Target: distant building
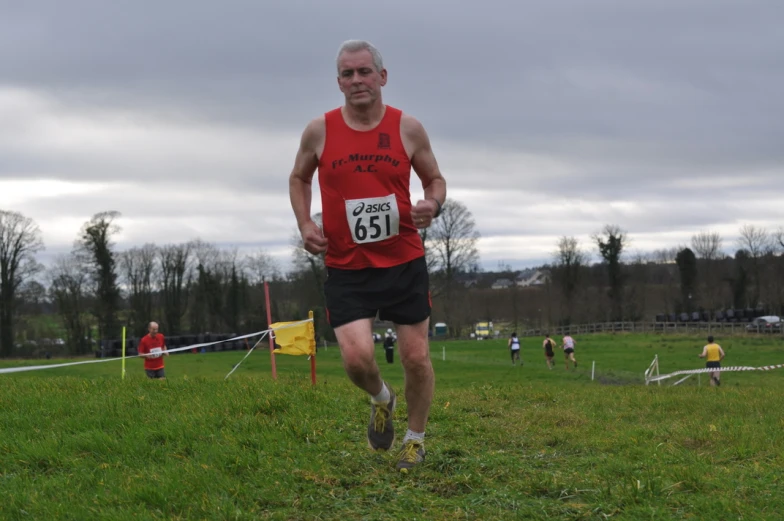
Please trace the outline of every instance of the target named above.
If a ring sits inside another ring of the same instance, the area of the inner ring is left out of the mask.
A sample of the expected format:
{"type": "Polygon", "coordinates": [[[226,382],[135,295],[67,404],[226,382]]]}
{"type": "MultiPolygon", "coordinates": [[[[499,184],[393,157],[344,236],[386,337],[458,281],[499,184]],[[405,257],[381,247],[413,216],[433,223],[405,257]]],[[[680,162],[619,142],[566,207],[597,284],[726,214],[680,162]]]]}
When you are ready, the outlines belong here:
{"type": "Polygon", "coordinates": [[[478,283],[478,275],[471,273],[460,273],[455,276],[455,281],[460,284],[461,284],[466,288],[470,288],[476,286],[478,283]]]}
{"type": "Polygon", "coordinates": [[[540,286],[550,281],[550,273],[546,270],[527,270],[518,275],[516,282],[517,286],[522,287],[540,286]]]}
{"type": "Polygon", "coordinates": [[[504,278],[497,279],[491,286],[491,289],[497,290],[500,289],[507,289],[514,285],[514,283],[511,279],[504,278]]]}

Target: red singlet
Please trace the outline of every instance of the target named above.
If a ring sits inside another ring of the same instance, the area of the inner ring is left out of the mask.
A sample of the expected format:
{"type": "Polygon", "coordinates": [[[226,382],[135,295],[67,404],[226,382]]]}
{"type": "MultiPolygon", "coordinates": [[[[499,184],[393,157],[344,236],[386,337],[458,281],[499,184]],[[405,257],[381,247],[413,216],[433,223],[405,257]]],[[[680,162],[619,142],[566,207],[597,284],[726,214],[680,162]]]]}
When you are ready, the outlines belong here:
{"type": "Polygon", "coordinates": [[[369,131],[356,131],[345,124],[340,107],[326,113],[326,138],[318,169],[322,206],[323,231],[328,243],[325,259],[326,266],[345,269],[358,269],[370,267],[389,267],[399,265],[424,255],[424,246],[410,215],[412,205],[409,191],[411,164],[402,142],[400,127],[402,111],[386,105],[385,115],[377,127],[369,131]]]}

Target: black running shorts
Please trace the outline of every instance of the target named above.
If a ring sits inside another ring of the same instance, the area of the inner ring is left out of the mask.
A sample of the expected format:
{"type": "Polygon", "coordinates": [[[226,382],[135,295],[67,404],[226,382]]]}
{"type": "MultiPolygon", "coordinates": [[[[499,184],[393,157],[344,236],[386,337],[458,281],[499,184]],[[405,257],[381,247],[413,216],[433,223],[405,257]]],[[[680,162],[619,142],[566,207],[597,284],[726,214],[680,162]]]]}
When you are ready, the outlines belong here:
{"type": "Polygon", "coordinates": [[[429,277],[425,258],[421,257],[403,264],[388,268],[366,268],[354,270],[327,268],[327,279],[324,285],[328,320],[331,327],[335,328],[358,319],[375,318],[377,314],[380,320],[391,321],[396,324],[415,324],[423,321],[430,316],[431,304],[429,289],[429,277]]]}
{"type": "Polygon", "coordinates": [[[164,368],[159,368],[161,369],[153,370],[149,370],[145,369],[145,372],[148,378],[155,379],[161,378],[165,378],[165,373],[164,368]]]}
{"type": "Polygon", "coordinates": [[[712,361],[710,362],[706,362],[706,368],[720,368],[721,366],[720,362],[716,361],[712,361]]]}

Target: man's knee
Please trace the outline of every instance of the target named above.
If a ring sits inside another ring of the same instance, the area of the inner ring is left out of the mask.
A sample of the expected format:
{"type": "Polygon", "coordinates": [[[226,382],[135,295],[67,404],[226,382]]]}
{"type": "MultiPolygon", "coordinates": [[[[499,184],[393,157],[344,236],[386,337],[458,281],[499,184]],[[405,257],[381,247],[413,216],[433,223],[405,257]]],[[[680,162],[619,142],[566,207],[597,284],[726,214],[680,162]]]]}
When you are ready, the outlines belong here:
{"type": "Polygon", "coordinates": [[[401,345],[400,354],[401,362],[406,369],[411,371],[424,370],[430,367],[430,358],[426,341],[420,345],[412,346],[404,351],[401,345]]]}
{"type": "Polygon", "coordinates": [[[407,369],[421,366],[425,367],[429,365],[430,361],[429,354],[428,331],[428,319],[417,324],[409,325],[397,325],[398,339],[398,350],[401,361],[407,369]]]}
{"type": "Polygon", "coordinates": [[[338,341],[340,345],[341,353],[345,367],[349,370],[363,370],[372,365],[374,360],[373,354],[374,346],[372,336],[372,331],[370,324],[366,324],[361,321],[351,323],[341,326],[335,330],[338,341]]]}
{"type": "Polygon", "coordinates": [[[368,353],[366,350],[348,348],[342,350],[342,357],[345,368],[349,371],[365,371],[373,365],[374,360],[372,353],[368,353]]]}

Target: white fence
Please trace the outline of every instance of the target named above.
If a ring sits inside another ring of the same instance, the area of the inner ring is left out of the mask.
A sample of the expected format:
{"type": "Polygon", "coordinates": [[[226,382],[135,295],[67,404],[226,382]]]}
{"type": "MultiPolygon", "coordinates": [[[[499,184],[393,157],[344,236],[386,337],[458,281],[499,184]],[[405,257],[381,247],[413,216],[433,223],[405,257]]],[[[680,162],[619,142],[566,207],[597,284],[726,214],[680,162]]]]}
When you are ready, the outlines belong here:
{"type": "Polygon", "coordinates": [[[749,323],[704,322],[606,322],[600,323],[559,326],[546,329],[533,329],[522,331],[519,335],[528,337],[535,336],[542,336],[546,333],[553,335],[578,335],[594,333],[641,333],[664,334],[698,334],[703,333],[707,335],[713,334],[725,336],[730,335],[771,335],[784,336],[782,328],[772,330],[761,327],[748,328],[749,323]]]}

